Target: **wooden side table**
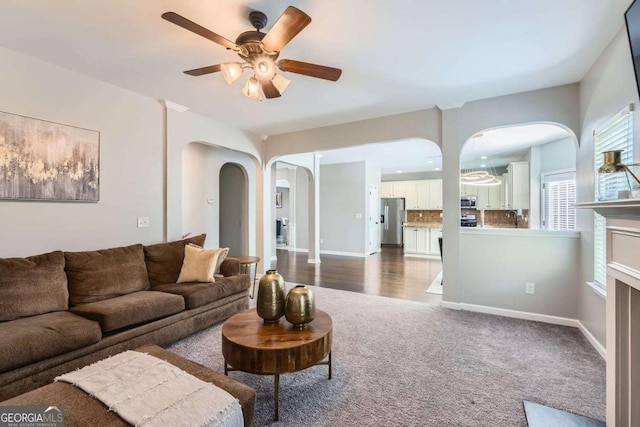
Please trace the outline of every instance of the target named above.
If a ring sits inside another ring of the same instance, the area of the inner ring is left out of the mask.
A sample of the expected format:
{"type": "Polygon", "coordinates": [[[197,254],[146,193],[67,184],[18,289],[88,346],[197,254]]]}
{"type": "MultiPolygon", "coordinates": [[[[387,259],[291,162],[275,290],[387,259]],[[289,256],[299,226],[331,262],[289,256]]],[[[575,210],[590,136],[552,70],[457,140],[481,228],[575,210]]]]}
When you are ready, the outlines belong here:
{"type": "Polygon", "coordinates": [[[255,284],[257,273],[257,264],[261,261],[260,257],[254,256],[239,255],[237,256],[229,256],[229,258],[233,258],[239,260],[240,264],[241,274],[249,274],[251,278],[253,288],[250,297],[252,300],[255,296],[255,284]],[[254,265],[253,271],[253,275],[251,275],[252,267],[254,265]]]}
{"type": "Polygon", "coordinates": [[[222,325],[222,351],[225,361],[225,376],[230,371],[237,370],[260,375],[274,375],[274,420],[279,421],[279,378],[280,374],[296,372],[317,365],[328,365],[328,380],[332,377],[331,351],[332,341],[332,318],[326,313],[317,309],[315,319],[302,329],[295,328],[283,318],[276,324],[264,324],[263,319],[258,316],[256,309],[248,309],[232,316],[222,325]]]}

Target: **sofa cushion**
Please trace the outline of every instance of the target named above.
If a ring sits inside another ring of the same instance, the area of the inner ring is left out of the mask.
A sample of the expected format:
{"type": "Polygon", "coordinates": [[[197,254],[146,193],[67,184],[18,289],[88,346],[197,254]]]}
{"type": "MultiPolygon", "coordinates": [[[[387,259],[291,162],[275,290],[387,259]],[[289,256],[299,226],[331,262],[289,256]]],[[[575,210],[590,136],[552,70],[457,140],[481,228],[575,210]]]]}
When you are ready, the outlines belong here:
{"type": "Polygon", "coordinates": [[[182,296],[184,298],[186,310],[196,308],[248,289],[250,285],[249,275],[239,275],[237,276],[216,279],[216,283],[172,283],[155,286],[151,290],[165,292],[182,296]]]}
{"type": "Polygon", "coordinates": [[[6,371],[96,343],[102,338],[99,324],[66,311],[62,311],[34,316],[15,320],[11,322],[0,323],[0,335],[2,339],[2,345],[0,345],[0,372],[6,371]]]}
{"type": "Polygon", "coordinates": [[[204,245],[206,233],[186,239],[172,242],[144,246],[144,256],[149,279],[151,286],[154,286],[167,283],[175,283],[178,279],[183,263],[185,251],[185,246],[190,243],[200,246],[204,245]]]}
{"type": "Polygon", "coordinates": [[[177,283],[192,282],[215,282],[214,275],[218,260],[223,249],[205,249],[199,246],[192,244],[185,245],[185,254],[182,267],[178,278],[177,283]]]}
{"type": "Polygon", "coordinates": [[[0,321],[8,321],[24,317],[68,309],[68,299],[67,278],[64,271],[64,254],[60,251],[24,258],[14,258],[0,259],[0,321]]]}
{"type": "Polygon", "coordinates": [[[99,301],[148,289],[150,287],[144,259],[143,245],[137,244],[131,246],[84,252],[65,252],[66,265],[65,270],[67,274],[71,306],[99,301]]]}
{"type": "Polygon", "coordinates": [[[161,292],[147,291],[140,291],[110,299],[76,306],[69,309],[74,313],[91,320],[98,321],[104,333],[165,317],[183,311],[185,307],[183,299],[178,296],[161,292]]]}
{"type": "Polygon", "coordinates": [[[220,274],[225,277],[240,275],[240,263],[238,259],[234,258],[225,258],[225,260],[221,263],[220,268],[220,274]]]}

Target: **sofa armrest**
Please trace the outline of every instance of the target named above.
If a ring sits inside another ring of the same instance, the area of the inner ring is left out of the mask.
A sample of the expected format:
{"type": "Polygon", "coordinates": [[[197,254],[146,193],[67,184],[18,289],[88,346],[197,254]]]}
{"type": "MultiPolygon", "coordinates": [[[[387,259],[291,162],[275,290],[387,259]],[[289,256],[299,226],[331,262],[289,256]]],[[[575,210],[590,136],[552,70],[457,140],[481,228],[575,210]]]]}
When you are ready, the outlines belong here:
{"type": "Polygon", "coordinates": [[[233,258],[225,258],[220,266],[220,274],[226,277],[232,276],[236,276],[240,274],[240,260],[233,258]]]}

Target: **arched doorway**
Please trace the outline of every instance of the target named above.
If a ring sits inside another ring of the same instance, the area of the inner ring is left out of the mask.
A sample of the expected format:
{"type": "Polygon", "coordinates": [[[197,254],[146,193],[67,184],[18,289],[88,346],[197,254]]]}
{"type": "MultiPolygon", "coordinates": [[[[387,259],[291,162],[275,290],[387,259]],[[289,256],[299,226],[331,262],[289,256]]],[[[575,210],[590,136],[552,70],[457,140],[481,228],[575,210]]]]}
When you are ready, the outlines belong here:
{"type": "Polygon", "coordinates": [[[237,255],[243,254],[247,254],[247,239],[248,227],[246,215],[246,191],[247,185],[245,173],[241,166],[234,163],[225,163],[220,170],[219,188],[220,202],[219,226],[220,234],[220,247],[229,247],[229,253],[237,255]]]}

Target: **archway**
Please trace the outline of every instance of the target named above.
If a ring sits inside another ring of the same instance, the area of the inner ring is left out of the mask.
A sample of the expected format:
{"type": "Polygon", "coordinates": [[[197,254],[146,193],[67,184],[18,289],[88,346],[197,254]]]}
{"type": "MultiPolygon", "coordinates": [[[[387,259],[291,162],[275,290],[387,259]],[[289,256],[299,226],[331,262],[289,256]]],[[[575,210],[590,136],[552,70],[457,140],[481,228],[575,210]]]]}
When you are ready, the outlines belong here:
{"type": "Polygon", "coordinates": [[[575,203],[575,178],[577,139],[574,133],[566,127],[555,123],[529,123],[486,129],[475,133],[463,145],[460,156],[461,174],[460,180],[461,198],[461,226],[501,228],[549,229],[549,188],[560,178],[566,181],[573,180],[573,187],[571,204],[575,203]]]}

